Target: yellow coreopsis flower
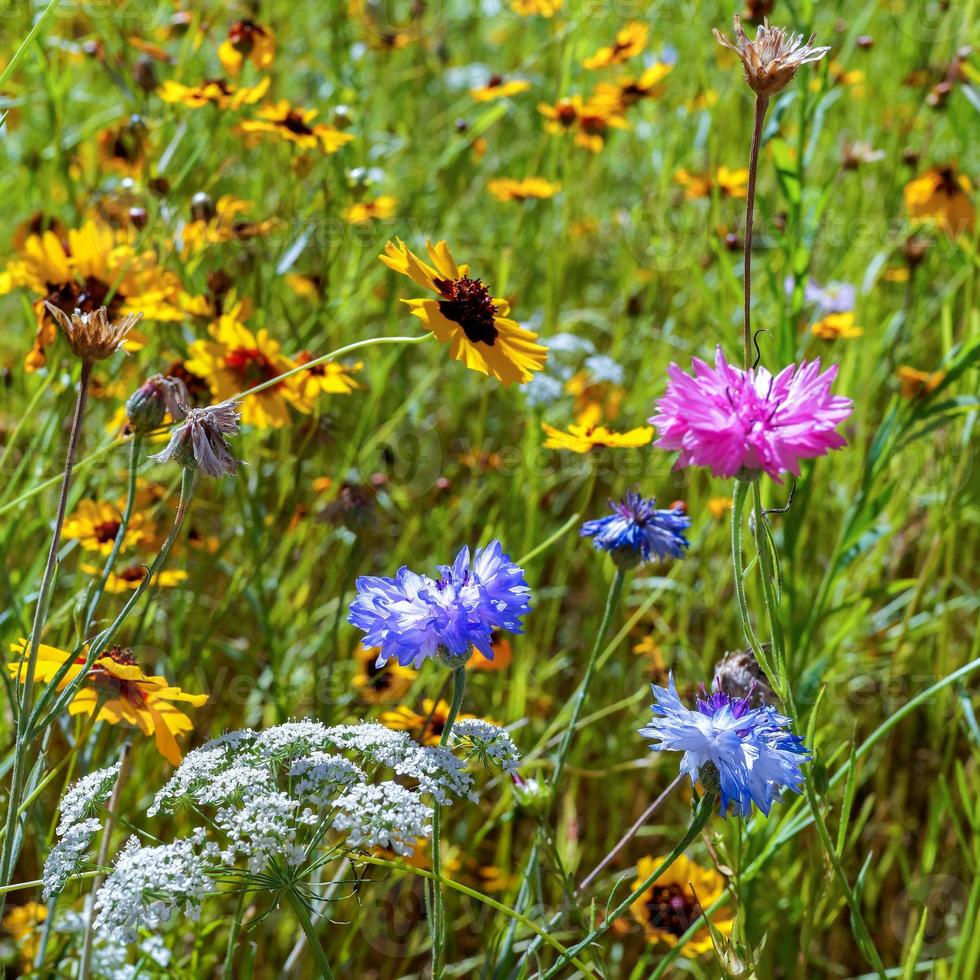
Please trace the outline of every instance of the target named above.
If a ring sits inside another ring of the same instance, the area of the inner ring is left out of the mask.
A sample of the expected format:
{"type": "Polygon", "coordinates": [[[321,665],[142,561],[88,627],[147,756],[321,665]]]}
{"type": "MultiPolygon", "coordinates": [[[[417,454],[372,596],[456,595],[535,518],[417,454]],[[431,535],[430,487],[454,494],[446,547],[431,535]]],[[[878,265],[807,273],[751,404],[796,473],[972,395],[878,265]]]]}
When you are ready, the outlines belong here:
{"type": "MultiPolygon", "coordinates": [[[[381,714],[380,722],[392,729],[408,731],[421,745],[432,746],[438,745],[448,719],[450,707],[446,700],[439,700],[437,704],[433,699],[423,699],[421,715],[404,704],[381,714]]],[[[459,713],[456,720],[473,719],[475,715],[459,713]]]]}
{"type": "Polygon", "coordinates": [[[22,971],[25,975],[32,971],[34,959],[39,945],[39,926],[47,919],[48,911],[44,904],[32,901],[28,901],[22,905],[9,907],[2,918],[2,926],[10,935],[17,946],[21,961],[22,971]]]}
{"type": "Polygon", "coordinates": [[[539,103],[538,110],[546,119],[545,128],[547,132],[558,133],[576,129],[574,143],[596,154],[603,148],[608,131],[612,128],[627,129],[629,125],[621,114],[618,107],[601,98],[593,98],[586,102],[579,95],[562,99],[553,105],[539,103]]]}
{"type": "Polygon", "coordinates": [[[554,196],[561,188],[561,183],[552,182],[539,177],[527,177],[522,179],[500,178],[490,180],[487,185],[488,189],[492,195],[501,201],[525,201],[531,199],[545,199],[554,196]]]}
{"type": "Polygon", "coordinates": [[[971,196],[974,188],[966,175],[958,173],[951,164],[932,168],[908,183],[904,189],[904,199],[907,212],[912,219],[936,223],[949,235],[954,237],[960,234],[972,232],[975,218],[975,211],[971,196]]]}
{"type": "MultiPolygon", "coordinates": [[[[107,592],[116,594],[136,590],[148,575],[148,566],[141,563],[135,563],[116,572],[110,573],[105,586],[107,592]]],[[[188,576],[186,571],[178,569],[174,570],[164,569],[156,574],[151,585],[158,587],[171,588],[181,584],[187,580],[188,576]]],[[[81,570],[95,578],[101,578],[102,570],[94,566],[86,564],[81,564],[81,570]]]]}
{"type": "MultiPolygon", "coordinates": [[[[661,942],[672,948],[690,927],[701,917],[701,912],[725,894],[725,879],[714,870],[703,868],[681,854],[650,887],[637,894],[637,885],[650,876],[665,859],[660,857],[642,857],[636,867],[637,881],[631,886],[636,896],[631,906],[631,913],[643,928],[649,942],[661,942]]],[[[709,928],[705,924],[684,946],[684,954],[694,956],[708,951],[713,947],[709,928]]],[[[713,925],[724,937],[731,934],[734,923],[730,917],[720,921],[712,920],[713,925]]]]}
{"type": "Polygon", "coordinates": [[[635,428],[626,432],[616,432],[603,425],[570,424],[565,432],[546,423],[542,423],[542,427],[547,436],[544,446],[548,448],[569,450],[583,455],[596,448],[637,448],[648,445],[653,438],[654,430],[649,426],[635,428]]]}
{"type": "Polygon", "coordinates": [[[272,30],[247,19],[238,21],[232,25],[226,39],[219,48],[218,57],[226,71],[235,76],[239,73],[245,61],[250,61],[258,70],[267,70],[272,66],[275,55],[275,40],[272,30]]]}
{"type": "Polygon", "coordinates": [[[810,329],[814,336],[820,339],[830,341],[838,339],[852,339],[863,335],[863,329],[855,324],[855,315],[851,312],[829,314],[817,322],[811,325],[810,329]]]}
{"type": "Polygon", "coordinates": [[[640,22],[630,22],[618,31],[613,45],[601,48],[593,55],[582,62],[585,69],[594,70],[622,63],[642,53],[646,46],[649,36],[649,26],[640,22]]]}
{"type": "Polygon", "coordinates": [[[672,65],[657,63],[645,69],[639,77],[626,77],[614,83],[599,83],[592,97],[592,102],[609,104],[614,110],[620,112],[645,99],[661,97],[664,89],[661,83],[672,70],[672,65]]]}
{"type": "Polygon", "coordinates": [[[320,110],[294,107],[284,100],[260,109],[257,118],[243,121],[238,128],[245,134],[273,135],[307,150],[319,149],[326,154],[332,154],[353,140],[353,136],[328,125],[313,122],[320,110]]]}
{"type": "Polygon", "coordinates": [[[481,87],[470,89],[470,94],[477,102],[485,102],[508,97],[527,91],[531,86],[530,82],[522,79],[505,79],[499,75],[493,75],[488,81],[486,85],[481,87]]]}
{"type": "Polygon", "coordinates": [[[494,297],[480,279],[471,278],[468,265],[456,263],[445,241],[426,245],[433,266],[421,260],[400,241],[387,242],[384,254],[379,257],[387,266],[437,295],[437,299],[416,299],[402,300],[440,342],[449,343],[451,356],[473,370],[493,376],[505,385],[527,382],[545,363],[548,349],[536,342],[537,335],[525,329],[509,317],[509,304],[503,299],[494,297]]]}
{"type": "MultiPolygon", "coordinates": [[[[209,327],[210,340],[197,340],[191,346],[185,364],[188,370],[207,379],[215,402],[220,402],[275,378],[298,366],[296,361],[282,354],[279,342],[272,338],[265,328],[254,333],[234,316],[224,315],[209,327]]],[[[289,406],[307,413],[312,409],[302,394],[297,376],[293,376],[241,401],[242,420],[259,428],[280,427],[289,421],[289,406]]]]}
{"type": "Polygon", "coordinates": [[[206,105],[214,105],[223,110],[235,110],[258,102],[265,96],[270,84],[270,79],[266,77],[253,86],[235,88],[223,79],[206,79],[197,85],[187,86],[169,79],[164,82],[156,92],[163,101],[173,104],[179,104],[192,108],[200,108],[206,105]]]}
{"type": "MultiPolygon", "coordinates": [[[[78,540],[82,548],[108,555],[111,551],[121,528],[122,516],[119,509],[109,504],[90,499],[84,499],[79,502],[75,509],[65,520],[61,535],[68,540],[78,540]]],[[[127,544],[137,543],[141,537],[140,527],[143,519],[141,514],[133,513],[130,518],[125,540],[127,544]]]]}
{"type": "Polygon", "coordinates": [[[371,704],[380,704],[398,700],[406,694],[418,672],[402,666],[393,658],[379,667],[377,663],[379,648],[369,648],[361,645],[355,655],[357,669],[353,680],[353,684],[361,701],[371,704]]]}
{"type": "MultiPolygon", "coordinates": [[[[69,316],[77,310],[92,314],[105,305],[109,321],[114,321],[128,314],[142,313],[146,321],[179,321],[184,318],[183,303],[188,300],[175,273],[161,269],[153,252],[138,250],[134,231],[116,229],[89,219],[80,228],[67,230],[64,240],[53,230],[27,236],[18,257],[10,260],[0,278],[0,296],[20,287],[28,289],[36,299],[37,332],[34,345],[25,362],[28,370],[35,370],[45,364],[47,348],[55,341],[58,326],[44,304],[48,302],[69,316]]],[[[140,346],[142,336],[131,332],[125,341],[128,348],[140,346]]]]}
{"type": "Polygon", "coordinates": [[[252,203],[228,194],[220,197],[212,206],[208,200],[208,211],[204,213],[193,212],[193,219],[185,224],[180,232],[180,257],[185,258],[198,253],[209,246],[234,241],[241,241],[264,236],[279,227],[279,221],[274,218],[258,221],[246,221],[240,216],[252,209],[252,203]]]}
{"type": "MultiPolygon", "coordinates": [[[[131,652],[114,646],[97,659],[67,708],[70,715],[98,713],[97,720],[116,725],[127,724],[140,729],[146,735],[154,735],[157,749],[174,767],[181,763],[182,754],[175,737],[192,731],[193,725],[187,715],[174,706],[173,702],[184,702],[199,707],[207,702],[207,695],[185,693],[161,676],[145,674],[137,664],[131,652]]],[[[69,653],[43,644],[39,648],[35,682],[45,683],[51,680],[59,668],[73,656],[69,653]]],[[[28,642],[22,639],[10,649],[18,658],[18,662],[7,665],[12,675],[22,682],[26,674],[26,664],[21,656],[28,642]]],[[[60,691],[81,673],[86,658],[84,653],[77,657],[58,687],[60,691]]]]}
{"type": "Polygon", "coordinates": [[[366,223],[373,220],[384,220],[394,216],[397,206],[397,199],[390,195],[382,195],[372,200],[355,203],[344,210],[341,214],[347,223],[354,225],[366,223]]]}
{"type": "MultiPolygon", "coordinates": [[[[335,361],[329,361],[310,368],[294,377],[295,386],[301,398],[310,408],[320,394],[349,394],[362,386],[351,375],[363,369],[363,362],[346,364],[335,361]]],[[[297,365],[306,364],[315,359],[309,351],[302,351],[293,359],[297,365]]]]}
{"type": "Polygon", "coordinates": [[[721,164],[713,176],[709,173],[693,173],[683,168],[676,171],[674,176],[677,183],[684,188],[686,198],[691,199],[708,198],[716,187],[722,196],[744,199],[747,195],[748,179],[748,170],[744,168],[730,168],[721,164]]]}

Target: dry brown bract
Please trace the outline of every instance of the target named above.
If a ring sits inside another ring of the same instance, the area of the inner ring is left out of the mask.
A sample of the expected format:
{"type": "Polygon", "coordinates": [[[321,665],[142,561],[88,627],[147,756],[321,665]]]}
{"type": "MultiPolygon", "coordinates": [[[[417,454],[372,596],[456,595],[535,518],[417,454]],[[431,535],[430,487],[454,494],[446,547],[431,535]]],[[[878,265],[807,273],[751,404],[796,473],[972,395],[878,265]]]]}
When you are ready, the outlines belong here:
{"type": "Polygon", "coordinates": [[[127,314],[114,323],[110,321],[105,307],[101,307],[92,313],[83,313],[76,309],[70,317],[50,302],[45,302],[46,308],[59,324],[73,353],[81,359],[90,363],[107,358],[120,348],[129,332],[142,319],[143,313],[127,314]]]}
{"type": "Polygon", "coordinates": [[[741,26],[740,19],[737,13],[734,17],[735,42],[733,42],[715,29],[714,34],[719,43],[735,51],[741,60],[747,82],[756,94],[762,98],[768,98],[783,89],[792,79],[801,65],[818,61],[829,51],[830,47],[812,47],[812,37],[805,43],[802,35],[789,33],[779,28],[770,27],[767,20],[758,28],[755,41],[749,40],[741,26]]]}

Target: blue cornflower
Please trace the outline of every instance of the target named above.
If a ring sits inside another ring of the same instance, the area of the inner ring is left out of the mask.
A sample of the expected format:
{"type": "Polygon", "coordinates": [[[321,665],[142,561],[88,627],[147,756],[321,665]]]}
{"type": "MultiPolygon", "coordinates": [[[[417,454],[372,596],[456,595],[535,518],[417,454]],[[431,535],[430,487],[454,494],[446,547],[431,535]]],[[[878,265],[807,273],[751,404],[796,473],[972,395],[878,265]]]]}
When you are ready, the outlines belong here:
{"type": "Polygon", "coordinates": [[[468,547],[462,548],[451,566],[438,566],[439,579],[415,573],[403,566],[394,577],[362,576],[356,582],[357,594],[350,606],[348,622],[365,632],[363,643],[369,647],[379,647],[378,667],[394,657],[403,666],[420,666],[425,659],[438,655],[456,658],[468,656],[474,647],[492,661],[492,631],[501,629],[516,633],[522,633],[522,618],[530,609],[530,591],[522,570],[503,552],[499,541],[494,540],[471,557],[468,547]]]}
{"type": "Polygon", "coordinates": [[[742,817],[749,818],[753,802],[767,816],[782,787],[798,792],[803,780],[801,764],[811,758],[800,738],[789,731],[790,720],[768,705],[752,710],[749,698],[733,698],[721,692],[708,695],[703,688],[695,710],[687,709],[680,700],[671,673],[667,689],[654,685],[654,720],[639,733],[660,742],[652,747],[658,751],[684,751],[679,770],[691,776],[692,784],[700,775],[706,784],[716,781],[719,787],[721,812],[726,815],[732,806],[742,817]],[[712,767],[705,774],[701,772],[704,766],[712,767]]]}
{"type": "Polygon", "coordinates": [[[691,520],[679,505],[669,510],[657,509],[655,499],[645,499],[637,491],[628,491],[623,502],[609,502],[614,515],[585,522],[581,529],[581,536],[592,537],[595,548],[607,551],[618,565],[629,567],[652,558],[682,557],[689,543],[683,533],[691,524],[691,520]]]}

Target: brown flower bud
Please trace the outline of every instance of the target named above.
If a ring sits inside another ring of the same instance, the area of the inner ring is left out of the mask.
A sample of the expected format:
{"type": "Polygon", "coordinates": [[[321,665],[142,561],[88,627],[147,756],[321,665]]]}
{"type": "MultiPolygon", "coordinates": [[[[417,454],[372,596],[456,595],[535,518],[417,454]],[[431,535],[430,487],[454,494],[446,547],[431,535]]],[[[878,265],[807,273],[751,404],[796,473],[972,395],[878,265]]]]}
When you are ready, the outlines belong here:
{"type": "Polygon", "coordinates": [[[74,354],[83,360],[90,363],[107,358],[120,348],[128,333],[142,319],[143,313],[128,314],[115,323],[110,321],[106,307],[101,307],[92,313],[83,313],[77,309],[70,317],[52,303],[45,301],[45,307],[60,326],[74,354]]]}

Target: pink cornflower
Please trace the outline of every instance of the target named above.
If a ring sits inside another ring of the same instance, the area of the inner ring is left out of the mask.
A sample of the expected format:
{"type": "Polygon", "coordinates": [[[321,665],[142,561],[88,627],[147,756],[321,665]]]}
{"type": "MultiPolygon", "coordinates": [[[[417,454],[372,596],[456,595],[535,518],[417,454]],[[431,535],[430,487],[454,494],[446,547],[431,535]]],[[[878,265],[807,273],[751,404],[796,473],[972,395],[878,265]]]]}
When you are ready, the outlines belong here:
{"type": "Polygon", "coordinates": [[[669,369],[671,379],[665,394],[657,403],[658,413],[648,421],[657,428],[660,437],[654,446],[681,451],[676,466],[705,465],[717,476],[747,478],[764,471],[779,483],[784,472],[799,476],[799,460],[826,455],[828,450],[844,447],[847,441],[835,430],[852,412],[852,401],[829,392],[837,371],[836,365],[820,374],[820,360],[788,366],[775,377],[763,367],[746,372],[729,364],[718,346],[714,368],[698,358],[692,359],[694,378],[672,363],[669,369]]]}

